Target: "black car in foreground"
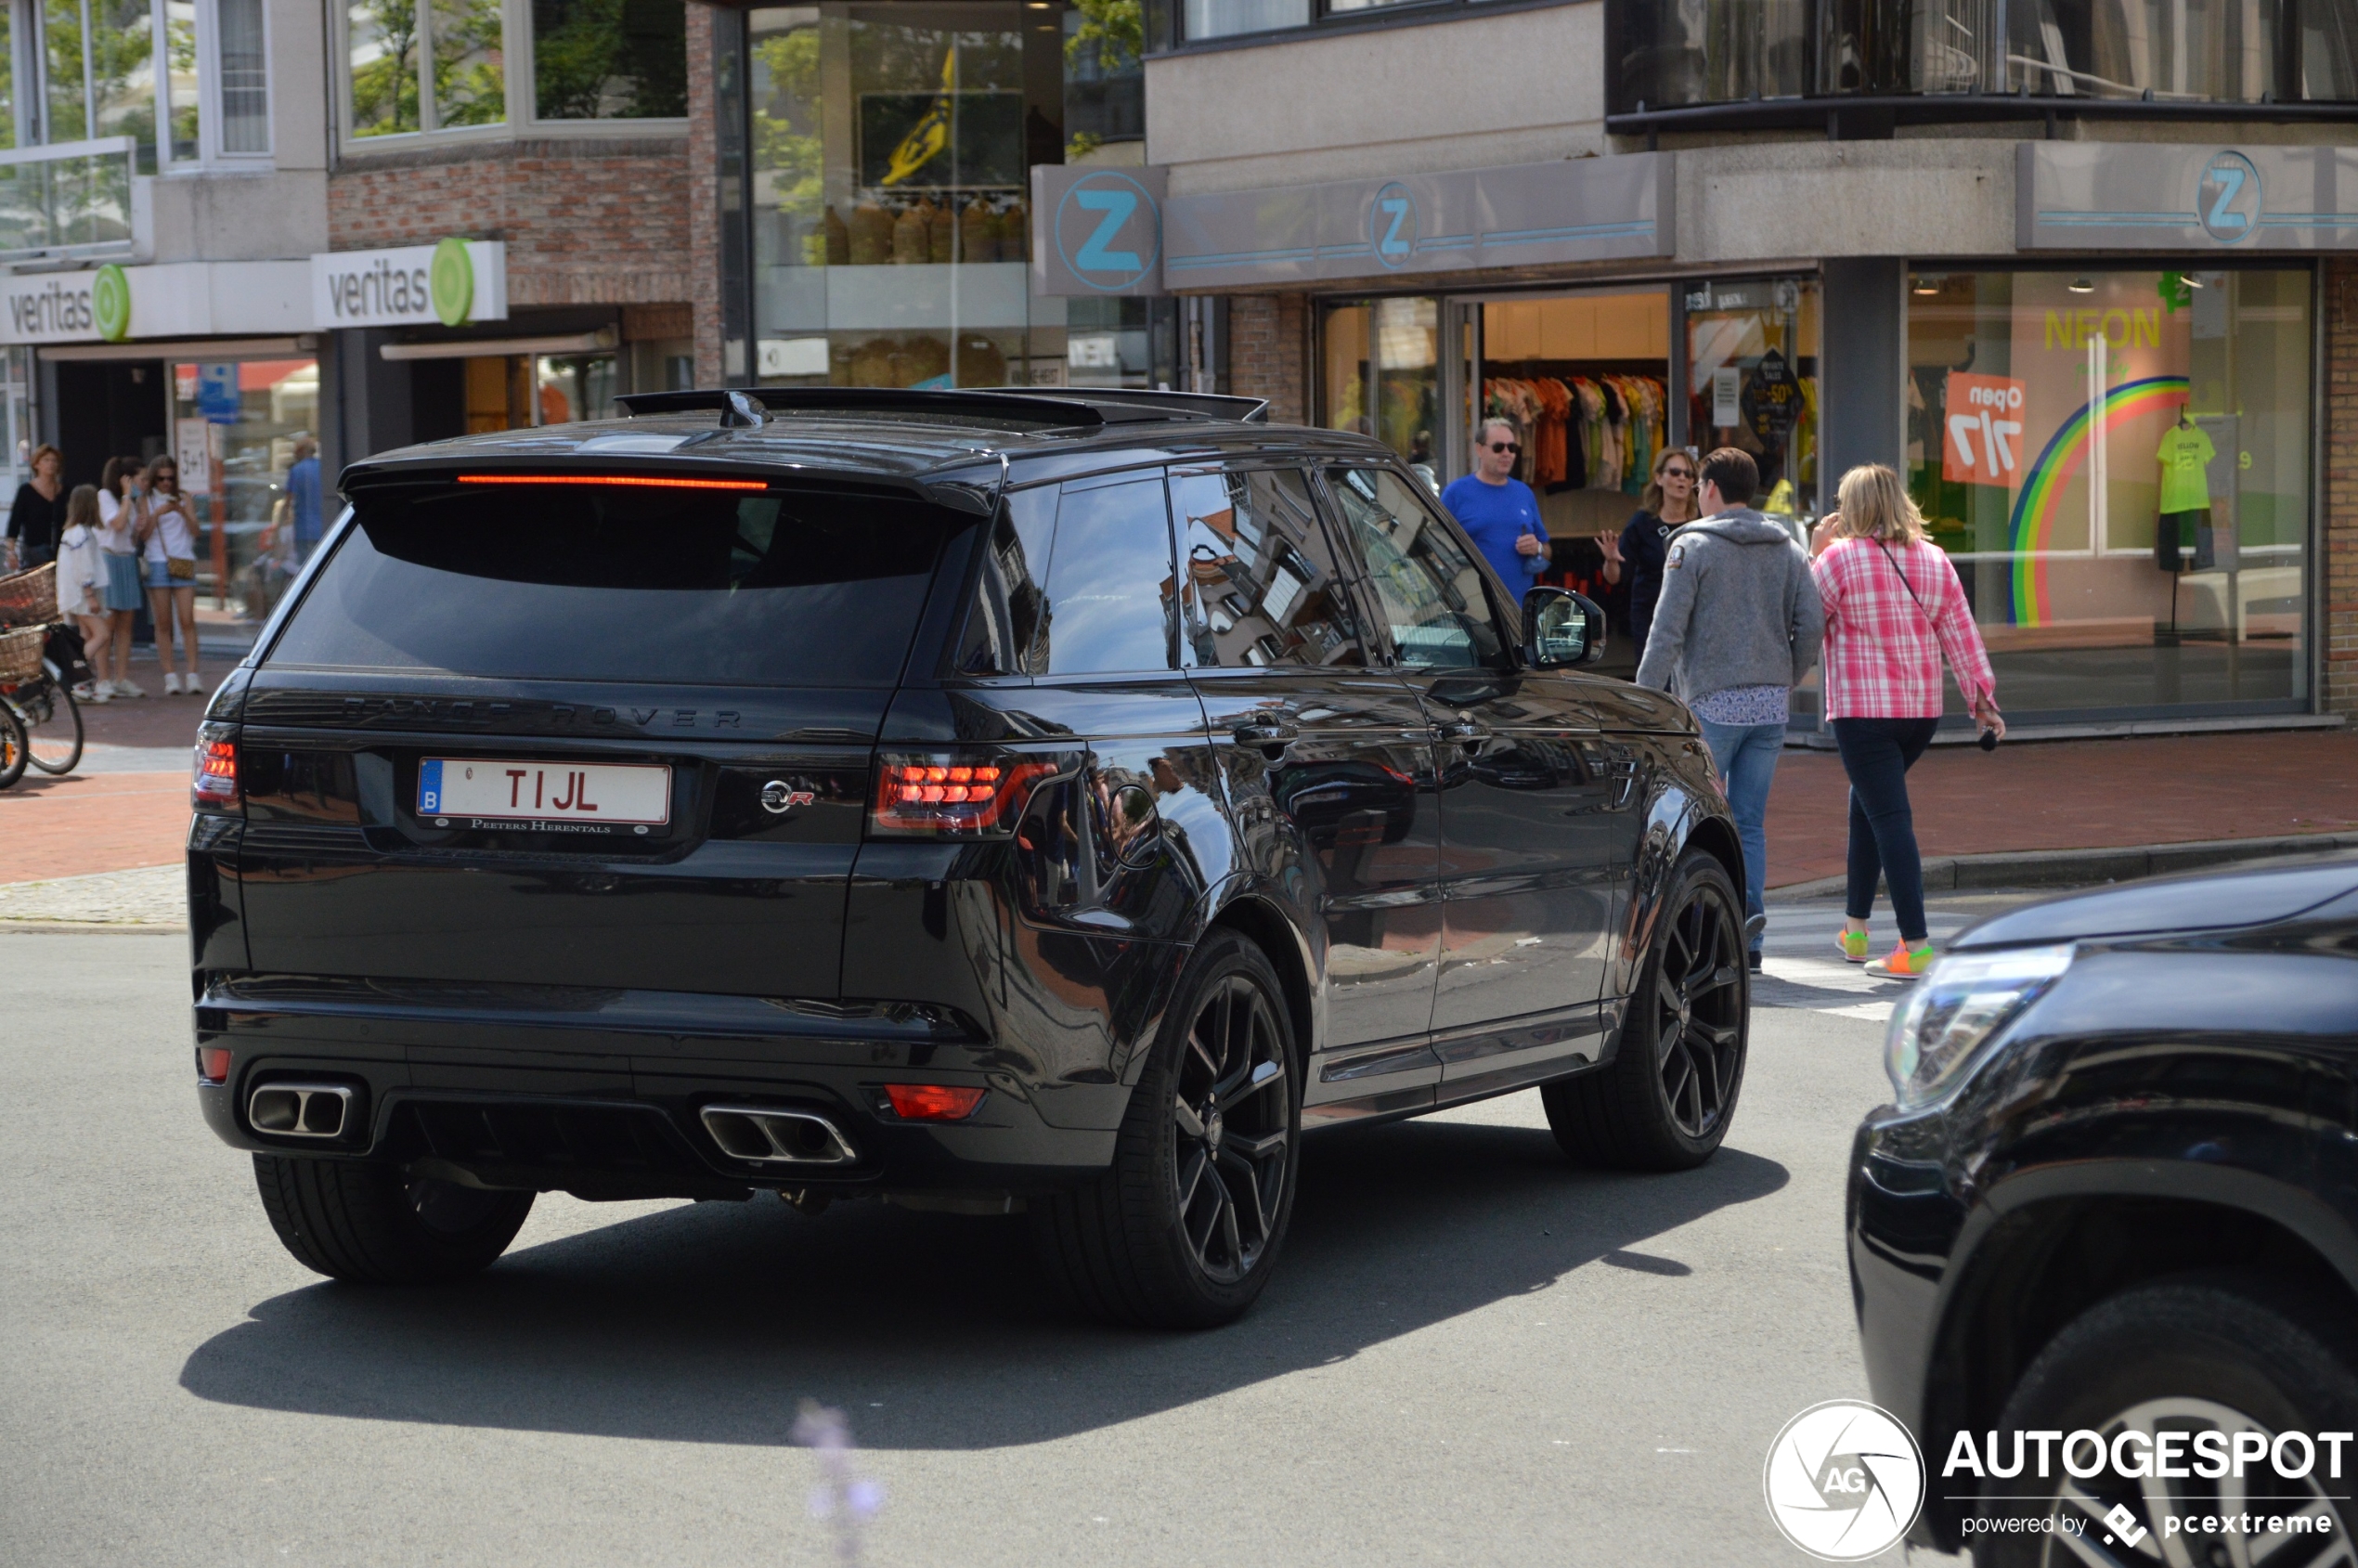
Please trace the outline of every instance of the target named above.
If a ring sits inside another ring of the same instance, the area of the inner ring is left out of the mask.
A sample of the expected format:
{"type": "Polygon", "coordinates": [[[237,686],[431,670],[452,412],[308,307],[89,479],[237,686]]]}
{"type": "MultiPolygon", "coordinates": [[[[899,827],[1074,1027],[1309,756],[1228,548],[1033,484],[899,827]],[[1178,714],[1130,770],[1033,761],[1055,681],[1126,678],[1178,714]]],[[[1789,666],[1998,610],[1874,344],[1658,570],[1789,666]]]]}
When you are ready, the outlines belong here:
{"type": "Polygon", "coordinates": [[[1512,601],[1412,473],[1367,438],[1267,424],[1248,400],[1154,394],[902,393],[829,388],[639,396],[630,420],[468,438],[370,458],[341,477],[351,508],[207,713],[189,849],[200,1104],[221,1137],[253,1153],[266,1210],[292,1252],[323,1274],[379,1283],[444,1278],[489,1264],[544,1190],[598,1199],[784,1197],[804,1209],[855,1196],[963,1212],[1029,1212],[1043,1255],[1087,1309],[1115,1320],[1185,1326],[1232,1318],[1258,1293],[1285,1238],[1303,1130],[1426,1111],[1539,1083],[1566,1151],[1616,1166],[1676,1170],[1711,1156],[1737,1105],[1747,1034],[1739,843],[1692,718],[1676,702],[1586,670],[1603,647],[1596,607],[1553,589],[1512,601]]]}
{"type": "Polygon", "coordinates": [[[1914,1540],[1946,1549],[1971,1547],[1977,1563],[2350,1563],[2358,1465],[2358,861],[2344,859],[2120,886],[2007,912],[1962,935],[1894,1015],[1887,1056],[1898,1103],[1872,1114],[1857,1134],[1846,1210],[1855,1299],[1874,1398],[1915,1432],[1930,1473],[1914,1540]]]}

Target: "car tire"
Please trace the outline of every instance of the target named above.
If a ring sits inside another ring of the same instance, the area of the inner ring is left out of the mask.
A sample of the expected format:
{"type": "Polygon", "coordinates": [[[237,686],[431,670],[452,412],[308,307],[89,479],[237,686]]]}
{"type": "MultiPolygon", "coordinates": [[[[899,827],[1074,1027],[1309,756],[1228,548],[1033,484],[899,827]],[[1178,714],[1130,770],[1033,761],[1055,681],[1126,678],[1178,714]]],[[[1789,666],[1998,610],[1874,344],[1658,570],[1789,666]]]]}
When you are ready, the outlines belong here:
{"type": "Polygon", "coordinates": [[[1663,1172],[1693,1168],[1709,1159],[1723,1140],[1738,1102],[1748,1045],[1749,978],[1743,935],[1742,901],[1725,867],[1706,851],[1691,849],[1674,866],[1612,1061],[1603,1066],[1543,1086],[1542,1100],[1552,1131],[1562,1152],[1578,1163],[1613,1169],[1663,1172]]]}
{"type": "Polygon", "coordinates": [[[330,1277],[359,1284],[407,1285],[443,1282],[480,1272],[501,1255],[524,1224],[536,1198],[532,1192],[489,1191],[431,1178],[408,1178],[398,1167],[385,1162],[256,1155],[253,1160],[257,1183],[269,1221],[288,1251],[307,1267],[330,1277]]]}
{"type": "Polygon", "coordinates": [[[1289,1227],[1299,1165],[1301,1065],[1282,986],[1263,951],[1236,932],[1221,930],[1209,937],[1191,958],[1132,1096],[1108,1171],[1082,1186],[1054,1193],[1030,1206],[1042,1261],[1083,1313],[1110,1324],[1165,1328],[1204,1328],[1231,1322],[1250,1309],[1274,1268],[1289,1227]]]}
{"type": "MultiPolygon", "coordinates": [[[[2000,1435],[2027,1431],[2096,1432],[2109,1443],[2117,1432],[2157,1419],[2274,1433],[2358,1430],[2358,1380],[2346,1312],[2298,1288],[2249,1276],[2204,1275],[2160,1280],[2103,1300],[2068,1324],[2041,1351],[2016,1384],[1996,1425],[2000,1435]]],[[[2053,1460],[2054,1475],[2041,1482],[2029,1463],[2013,1479],[1986,1481],[1980,1512],[1985,1522],[2025,1521],[2023,1525],[1975,1533],[1975,1562],[2007,1568],[2079,1563],[2082,1556],[2054,1538],[2049,1521],[2074,1517],[2093,1542],[2113,1538],[2104,1517],[2117,1505],[2129,1508],[2137,1528],[2163,1535],[2156,1508],[2198,1513],[2235,1510],[2220,1501],[2216,1483],[2072,1478],[2053,1460]],[[2046,1491],[2044,1503],[2021,1496],[2046,1491]]],[[[2332,1510],[2324,1493],[2346,1490],[2346,1484],[2312,1484],[2326,1471],[2322,1448],[2310,1480],[2287,1484],[2263,1469],[2260,1490],[2307,1488],[2318,1494],[2312,1507],[2332,1510]]],[[[2249,1505],[2291,1514],[2299,1504],[2282,1501],[2249,1505]]]]}

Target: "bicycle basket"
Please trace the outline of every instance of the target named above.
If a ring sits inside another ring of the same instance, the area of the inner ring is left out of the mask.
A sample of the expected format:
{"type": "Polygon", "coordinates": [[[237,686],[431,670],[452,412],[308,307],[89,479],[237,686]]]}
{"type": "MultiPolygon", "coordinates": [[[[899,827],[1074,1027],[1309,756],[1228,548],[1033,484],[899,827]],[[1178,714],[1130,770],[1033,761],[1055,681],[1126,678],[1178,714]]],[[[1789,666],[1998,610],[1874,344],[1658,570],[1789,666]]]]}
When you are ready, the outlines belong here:
{"type": "Polygon", "coordinates": [[[12,684],[32,680],[43,672],[43,657],[46,636],[45,629],[39,626],[18,630],[0,632],[0,684],[12,684]]]}
{"type": "Polygon", "coordinates": [[[40,625],[58,620],[55,566],[53,563],[0,578],[0,627],[40,625]]]}

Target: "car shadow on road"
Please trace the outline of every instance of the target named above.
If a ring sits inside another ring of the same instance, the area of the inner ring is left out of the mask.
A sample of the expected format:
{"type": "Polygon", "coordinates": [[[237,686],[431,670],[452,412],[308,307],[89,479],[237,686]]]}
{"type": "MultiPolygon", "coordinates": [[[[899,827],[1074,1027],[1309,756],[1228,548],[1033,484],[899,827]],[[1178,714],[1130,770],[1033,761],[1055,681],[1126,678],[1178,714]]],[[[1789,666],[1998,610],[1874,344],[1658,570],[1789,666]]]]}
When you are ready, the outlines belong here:
{"type": "Polygon", "coordinates": [[[1790,1179],[1779,1163],[1726,1147],[1702,1170],[1636,1177],[1571,1168],[1544,1130],[1456,1122],[1414,1122],[1331,1133],[1310,1141],[1289,1250],[1257,1309],[1238,1325],[1202,1334],[1116,1331],[1076,1319],[1039,1280],[1021,1218],[970,1219],[852,1204],[810,1220],[774,1201],[684,1205],[513,1252],[480,1277],[450,1288],[382,1291],[325,1283],[269,1299],[191,1354],[180,1381],[201,1398],[251,1407],[449,1425],[726,1444],[784,1445],[803,1396],[846,1407],[865,1447],[957,1450],[1038,1442],[1101,1429],[1328,1363],[1505,1299],[1547,1289],[1571,1271],[1598,1262],[1657,1276],[1643,1288],[1670,1294],[1698,1288],[1686,1269],[1629,1249],[1718,1210],[1767,1198],[1790,1179]]]}

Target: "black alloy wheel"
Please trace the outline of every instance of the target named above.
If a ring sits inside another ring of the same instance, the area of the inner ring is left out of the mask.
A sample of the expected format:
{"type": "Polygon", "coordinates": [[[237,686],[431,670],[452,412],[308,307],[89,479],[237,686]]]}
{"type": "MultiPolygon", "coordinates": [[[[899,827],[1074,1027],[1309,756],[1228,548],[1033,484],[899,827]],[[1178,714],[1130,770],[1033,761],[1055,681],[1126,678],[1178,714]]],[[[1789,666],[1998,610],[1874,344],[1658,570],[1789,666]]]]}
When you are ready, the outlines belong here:
{"type": "Polygon", "coordinates": [[[1689,1138],[1707,1137],[1732,1104],[1740,1069],[1748,988],[1739,923],[1722,888],[1700,881],[1665,928],[1652,996],[1656,1069],[1673,1123],[1689,1138]]]}
{"type": "Polygon", "coordinates": [[[1575,1161],[1610,1168],[1661,1171],[1689,1169],[1707,1160],[1725,1137],[1738,1101],[1747,1051],[1750,982],[1738,893],[1727,869],[1704,850],[1691,849],[1672,869],[1646,956],[1626,1007],[1614,1057],[1602,1067],[1543,1086],[1542,1100],[1560,1147],[1575,1161]]]}
{"type": "Polygon", "coordinates": [[[1209,935],[1191,959],[1131,1097],[1109,1170],[1083,1185],[1041,1198],[1029,1208],[1042,1260],[1085,1313],[1107,1322],[1159,1328],[1208,1328],[1232,1321],[1248,1310],[1270,1276],[1290,1221],[1300,1149],[1300,1066],[1283,988],[1263,952],[1237,932],[1222,929],[1209,935]]]}
{"type": "Polygon", "coordinates": [[[1269,999],[1250,978],[1232,974],[1201,1001],[1181,1057],[1173,1114],[1172,1174],[1180,1225],[1193,1257],[1207,1278],[1225,1284],[1241,1279],[1260,1260],[1276,1232],[1291,1180],[1291,1095],[1281,1037],[1269,999]]]}

